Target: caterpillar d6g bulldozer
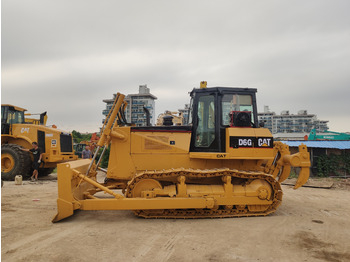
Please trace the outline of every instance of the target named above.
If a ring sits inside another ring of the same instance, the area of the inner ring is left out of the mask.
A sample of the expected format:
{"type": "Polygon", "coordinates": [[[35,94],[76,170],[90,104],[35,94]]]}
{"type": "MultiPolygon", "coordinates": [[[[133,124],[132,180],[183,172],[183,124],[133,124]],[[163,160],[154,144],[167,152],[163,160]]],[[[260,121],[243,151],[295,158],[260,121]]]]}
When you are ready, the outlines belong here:
{"type": "Polygon", "coordinates": [[[250,216],[263,216],[274,212],[282,200],[281,182],[289,176],[292,167],[298,167],[299,175],[295,188],[302,186],[309,178],[310,159],[305,145],[299,146],[299,152],[291,155],[288,146],[280,142],[274,142],[269,130],[258,126],[256,99],[256,89],[218,87],[206,88],[206,82],[201,82],[201,88],[191,91],[191,108],[189,126],[153,126],[137,127],[127,125],[124,115],[124,95],[118,93],[108,121],[103,127],[98,145],[100,151],[110,145],[109,164],[107,170],[99,168],[100,159],[74,161],[58,165],[58,212],[52,222],[56,222],[72,215],[75,210],[133,210],[136,215],[145,218],[216,218],[250,216]],[[96,174],[99,169],[107,173],[104,182],[98,182],[96,174]]]}

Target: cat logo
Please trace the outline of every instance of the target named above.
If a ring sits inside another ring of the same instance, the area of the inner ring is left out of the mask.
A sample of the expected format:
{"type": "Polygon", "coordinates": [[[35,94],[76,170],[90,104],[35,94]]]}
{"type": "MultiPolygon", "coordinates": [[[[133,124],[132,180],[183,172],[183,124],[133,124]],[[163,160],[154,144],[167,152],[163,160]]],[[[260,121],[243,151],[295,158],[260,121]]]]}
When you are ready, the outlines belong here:
{"type": "Polygon", "coordinates": [[[272,139],[270,138],[258,138],[258,147],[271,147],[272,145],[271,143],[272,139]]]}
{"type": "Polygon", "coordinates": [[[27,128],[22,128],[21,131],[21,133],[29,133],[29,130],[31,129],[27,128]]]}

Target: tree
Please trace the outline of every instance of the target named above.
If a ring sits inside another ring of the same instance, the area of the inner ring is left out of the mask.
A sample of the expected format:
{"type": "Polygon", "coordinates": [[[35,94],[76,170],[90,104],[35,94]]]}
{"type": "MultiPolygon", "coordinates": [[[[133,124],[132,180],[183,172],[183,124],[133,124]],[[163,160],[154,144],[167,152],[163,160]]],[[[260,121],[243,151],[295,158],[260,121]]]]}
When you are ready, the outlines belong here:
{"type": "Polygon", "coordinates": [[[74,130],[72,131],[73,141],[75,143],[79,143],[83,141],[90,141],[91,139],[92,134],[82,134],[79,132],[74,130]]]}
{"type": "Polygon", "coordinates": [[[323,155],[318,157],[317,160],[316,167],[317,165],[317,173],[316,175],[321,177],[332,176],[346,176],[350,174],[350,154],[346,152],[342,152],[341,155],[329,154],[331,155],[323,155]]]}
{"type": "Polygon", "coordinates": [[[109,145],[106,149],[101,161],[101,164],[100,164],[102,168],[107,168],[108,166],[109,157],[110,151],[110,147],[109,145]]]}

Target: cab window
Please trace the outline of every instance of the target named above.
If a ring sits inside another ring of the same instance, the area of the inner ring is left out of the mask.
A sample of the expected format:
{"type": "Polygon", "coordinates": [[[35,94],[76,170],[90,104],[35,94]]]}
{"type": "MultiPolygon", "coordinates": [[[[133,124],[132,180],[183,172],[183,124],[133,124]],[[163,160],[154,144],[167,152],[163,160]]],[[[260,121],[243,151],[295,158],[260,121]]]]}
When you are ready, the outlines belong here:
{"type": "Polygon", "coordinates": [[[193,109],[193,98],[191,98],[190,103],[188,118],[188,125],[192,125],[192,121],[193,115],[192,117],[193,109]]]}
{"type": "Polygon", "coordinates": [[[2,122],[1,120],[2,124],[4,122],[6,122],[8,109],[7,107],[2,106],[1,109],[1,116],[2,122]]]}
{"type": "Polygon", "coordinates": [[[20,111],[12,110],[8,110],[8,114],[7,123],[9,124],[13,124],[24,123],[24,112],[20,111]]]}
{"type": "MultiPolygon", "coordinates": [[[[229,114],[233,111],[248,111],[252,112],[252,115],[254,115],[253,108],[252,96],[250,95],[227,94],[224,94],[222,98],[222,125],[226,126],[230,125],[231,118],[229,114]]],[[[252,121],[254,121],[254,118],[252,118],[252,121]]]]}
{"type": "Polygon", "coordinates": [[[197,113],[198,121],[198,125],[196,130],[195,145],[197,147],[210,147],[215,139],[215,96],[211,95],[200,96],[198,103],[197,113]]]}

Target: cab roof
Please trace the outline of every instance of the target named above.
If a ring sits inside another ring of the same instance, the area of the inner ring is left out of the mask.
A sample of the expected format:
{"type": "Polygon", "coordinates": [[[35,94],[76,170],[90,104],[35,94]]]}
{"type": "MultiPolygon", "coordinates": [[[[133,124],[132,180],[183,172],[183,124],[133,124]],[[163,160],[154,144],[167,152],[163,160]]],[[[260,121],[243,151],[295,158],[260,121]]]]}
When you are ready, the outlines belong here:
{"type": "Polygon", "coordinates": [[[215,92],[220,94],[225,93],[234,93],[232,92],[239,94],[253,94],[257,93],[257,89],[255,88],[250,88],[232,87],[208,87],[206,88],[195,88],[191,91],[190,95],[193,96],[194,93],[206,93],[215,92]]]}
{"type": "Polygon", "coordinates": [[[18,111],[25,112],[23,111],[27,111],[28,110],[17,106],[16,106],[8,104],[1,104],[2,108],[3,106],[7,107],[11,107],[18,111]]]}

